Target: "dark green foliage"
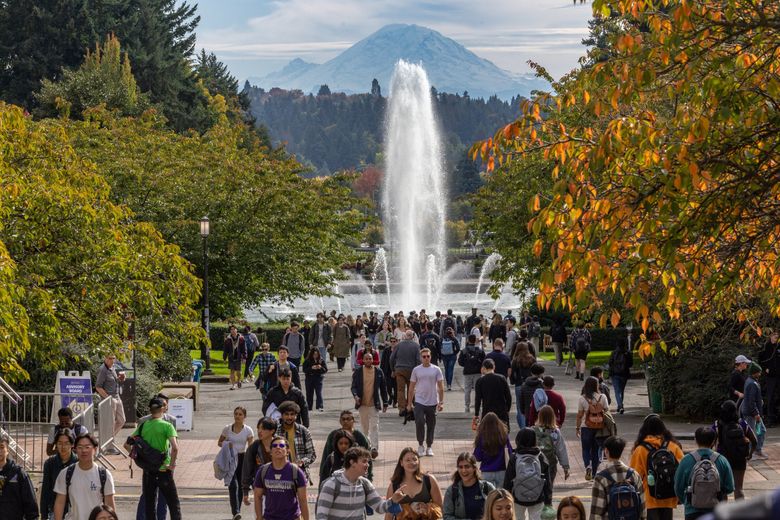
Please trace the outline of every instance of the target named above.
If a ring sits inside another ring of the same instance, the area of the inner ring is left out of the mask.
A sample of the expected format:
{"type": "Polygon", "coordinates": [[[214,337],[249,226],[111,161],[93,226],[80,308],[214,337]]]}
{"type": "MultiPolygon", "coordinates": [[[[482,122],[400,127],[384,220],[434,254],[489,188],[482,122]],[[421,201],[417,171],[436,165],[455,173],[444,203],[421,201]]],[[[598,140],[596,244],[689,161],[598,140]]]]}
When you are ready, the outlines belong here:
{"type": "Polygon", "coordinates": [[[470,158],[467,150],[464,150],[455,166],[454,173],[451,177],[449,193],[451,197],[455,198],[465,194],[476,192],[483,183],[476,162],[470,158]]]}
{"type": "MultiPolygon", "coordinates": [[[[319,170],[338,171],[375,163],[383,144],[385,110],[387,99],[382,97],[378,82],[372,86],[372,93],[349,95],[341,93],[324,94],[324,88],[316,96],[297,91],[288,91],[276,88],[266,91],[260,88],[245,86],[244,91],[251,103],[251,111],[259,123],[267,127],[274,142],[286,142],[288,150],[297,155],[301,161],[309,161],[319,170]]],[[[502,126],[515,119],[519,111],[519,98],[506,103],[493,96],[489,100],[473,99],[456,94],[438,93],[432,89],[435,101],[435,108],[447,155],[446,163],[453,166],[463,159],[463,149],[475,141],[491,135],[495,128],[502,126]]],[[[464,193],[477,187],[479,181],[475,164],[459,166],[467,175],[466,182],[453,185],[454,194],[464,193]]]]}
{"type": "Polygon", "coordinates": [[[327,84],[322,84],[324,85],[321,85],[318,91],[317,96],[327,96],[331,95],[331,92],[327,84]]]}

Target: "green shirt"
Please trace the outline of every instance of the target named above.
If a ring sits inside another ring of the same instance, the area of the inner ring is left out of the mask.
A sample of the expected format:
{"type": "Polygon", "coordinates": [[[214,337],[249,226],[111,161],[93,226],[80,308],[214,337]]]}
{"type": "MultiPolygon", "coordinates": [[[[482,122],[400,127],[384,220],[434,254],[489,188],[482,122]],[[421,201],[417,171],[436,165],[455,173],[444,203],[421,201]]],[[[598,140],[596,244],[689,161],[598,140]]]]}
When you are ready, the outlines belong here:
{"type": "Polygon", "coordinates": [[[135,436],[139,435],[139,430],[143,429],[140,434],[143,439],[152,447],[166,455],[160,470],[166,470],[170,464],[170,439],[178,436],[175,428],[161,417],[159,418],[152,418],[145,422],[134,431],[132,435],[135,436]]]}

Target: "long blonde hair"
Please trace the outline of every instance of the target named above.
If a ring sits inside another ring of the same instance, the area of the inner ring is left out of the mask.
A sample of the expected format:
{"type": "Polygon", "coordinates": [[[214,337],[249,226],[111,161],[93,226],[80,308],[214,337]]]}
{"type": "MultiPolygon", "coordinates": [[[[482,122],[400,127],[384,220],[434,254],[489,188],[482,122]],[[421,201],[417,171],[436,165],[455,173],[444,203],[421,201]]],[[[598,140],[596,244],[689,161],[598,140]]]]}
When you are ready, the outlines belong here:
{"type": "Polygon", "coordinates": [[[489,493],[485,501],[484,511],[482,520],[492,520],[492,508],[495,503],[500,500],[508,500],[512,506],[512,515],[511,520],[515,520],[514,503],[514,499],[511,493],[507,490],[502,488],[498,488],[489,493]]]}
{"type": "Polygon", "coordinates": [[[553,408],[549,405],[544,405],[538,410],[537,415],[536,425],[541,427],[550,429],[554,429],[558,428],[556,421],[556,417],[553,408]]]}

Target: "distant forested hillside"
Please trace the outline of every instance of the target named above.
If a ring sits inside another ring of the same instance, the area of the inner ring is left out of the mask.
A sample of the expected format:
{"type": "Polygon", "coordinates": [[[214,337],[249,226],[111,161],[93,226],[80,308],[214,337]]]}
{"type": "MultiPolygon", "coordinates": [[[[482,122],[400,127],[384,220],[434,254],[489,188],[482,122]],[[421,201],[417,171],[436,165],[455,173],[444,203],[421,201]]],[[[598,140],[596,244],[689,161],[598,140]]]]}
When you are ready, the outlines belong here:
{"type": "MultiPolygon", "coordinates": [[[[354,168],[367,164],[379,164],[384,134],[384,116],[387,99],[381,95],[380,87],[375,80],[372,93],[349,95],[331,92],[324,85],[317,95],[306,95],[300,90],[289,91],[276,88],[269,91],[246,84],[243,93],[250,100],[250,109],[258,123],[268,128],[274,142],[286,142],[288,150],[296,154],[300,160],[309,162],[322,173],[354,168]]],[[[515,98],[509,103],[492,96],[489,100],[469,98],[467,91],[461,94],[439,93],[432,89],[436,111],[443,134],[447,164],[451,169],[461,160],[463,150],[475,141],[489,136],[498,128],[518,118],[520,98],[515,98]]]]}

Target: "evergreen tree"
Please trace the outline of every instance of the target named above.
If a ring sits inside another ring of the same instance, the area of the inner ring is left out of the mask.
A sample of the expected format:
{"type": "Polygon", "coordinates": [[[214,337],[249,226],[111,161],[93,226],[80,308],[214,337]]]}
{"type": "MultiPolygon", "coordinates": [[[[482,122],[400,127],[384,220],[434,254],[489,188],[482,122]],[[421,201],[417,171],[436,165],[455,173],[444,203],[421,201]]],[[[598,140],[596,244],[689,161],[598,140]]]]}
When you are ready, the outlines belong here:
{"type": "Polygon", "coordinates": [[[320,87],[317,94],[318,97],[323,96],[330,96],[331,92],[327,84],[324,84],[320,86],[320,87]]]}
{"type": "Polygon", "coordinates": [[[371,95],[377,97],[381,97],[381,88],[379,83],[377,79],[375,77],[372,82],[371,91],[371,95]]]}

